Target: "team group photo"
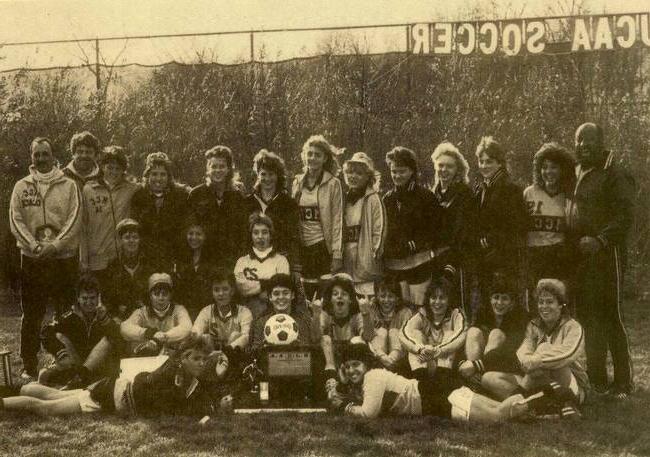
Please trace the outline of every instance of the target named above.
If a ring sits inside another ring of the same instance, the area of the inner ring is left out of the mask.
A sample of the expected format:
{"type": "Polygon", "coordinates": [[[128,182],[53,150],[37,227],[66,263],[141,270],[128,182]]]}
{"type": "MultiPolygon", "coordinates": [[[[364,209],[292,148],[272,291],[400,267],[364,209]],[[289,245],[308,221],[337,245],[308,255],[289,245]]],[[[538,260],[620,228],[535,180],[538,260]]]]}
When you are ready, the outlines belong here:
{"type": "MultiPolygon", "coordinates": [[[[4,430],[0,453],[8,455],[590,455],[648,455],[650,342],[647,316],[650,165],[647,72],[650,67],[650,15],[634,0],[621,11],[604,1],[595,5],[546,5],[542,12],[516,13],[500,2],[447,11],[446,21],[400,13],[376,16],[382,25],[343,24],[328,32],[328,21],[282,28],[284,9],[255,29],[256,14],[241,15],[252,25],[241,32],[207,33],[203,44],[176,34],[142,34],[106,39],[6,38],[0,45],[0,192],[4,201],[2,292],[0,299],[0,424],[4,430]],[[246,61],[222,62],[228,52],[205,53],[199,46],[242,33],[246,61]],[[290,57],[295,40],[272,42],[269,35],[332,32],[316,51],[305,44],[290,57]],[[399,47],[391,50],[366,28],[398,27],[399,47]],[[71,45],[83,55],[81,67],[54,47],[71,45]],[[158,43],[158,51],[136,55],[138,43],[158,43]]],[[[70,4],[46,20],[80,20],[86,13],[70,4]]],[[[22,6],[0,5],[18,21],[22,6]]]]}

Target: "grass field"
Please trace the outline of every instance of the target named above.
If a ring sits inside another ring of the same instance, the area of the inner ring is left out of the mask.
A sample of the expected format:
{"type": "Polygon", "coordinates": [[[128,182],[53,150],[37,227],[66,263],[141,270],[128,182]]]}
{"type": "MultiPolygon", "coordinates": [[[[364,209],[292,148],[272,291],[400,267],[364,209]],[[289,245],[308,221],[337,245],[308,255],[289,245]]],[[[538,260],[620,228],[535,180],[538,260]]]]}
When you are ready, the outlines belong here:
{"type": "MultiPolygon", "coordinates": [[[[647,311],[648,303],[628,301],[624,310],[629,329],[638,391],[631,400],[624,403],[591,400],[586,406],[584,419],[577,423],[544,420],[533,422],[472,426],[427,418],[385,419],[369,422],[325,415],[276,414],[272,415],[237,415],[230,417],[214,418],[202,428],[193,420],[166,418],[154,421],[144,420],[128,421],[105,415],[47,419],[26,415],[0,413],[0,456],[55,456],[78,455],[117,457],[121,455],[154,456],[315,456],[327,455],[401,456],[650,456],[650,317],[647,311]]],[[[19,322],[17,310],[0,306],[0,346],[17,351],[19,322]]]]}

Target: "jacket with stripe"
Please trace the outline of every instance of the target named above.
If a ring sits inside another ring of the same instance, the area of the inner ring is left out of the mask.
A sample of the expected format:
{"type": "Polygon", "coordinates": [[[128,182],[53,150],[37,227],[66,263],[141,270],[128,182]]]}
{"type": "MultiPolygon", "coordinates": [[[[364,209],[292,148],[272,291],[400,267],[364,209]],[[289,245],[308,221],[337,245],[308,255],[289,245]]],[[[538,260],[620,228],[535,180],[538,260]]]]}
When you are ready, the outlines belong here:
{"type": "Polygon", "coordinates": [[[82,267],[94,271],[106,269],[111,261],[116,258],[118,254],[117,250],[118,242],[115,229],[118,222],[129,217],[132,197],[139,188],[137,184],[129,182],[125,179],[117,183],[115,187],[111,188],[101,179],[88,181],[83,189],[83,226],[81,244],[81,254],[80,258],[82,267]]]}
{"type": "Polygon", "coordinates": [[[385,209],[379,194],[370,186],[363,197],[360,225],[360,229],[357,247],[355,254],[354,271],[349,271],[355,282],[368,282],[377,280],[382,275],[382,266],[381,259],[383,252],[386,235],[386,218],[385,209]]]}
{"type": "MultiPolygon", "coordinates": [[[[318,186],[317,196],[320,218],[323,230],[325,243],[328,251],[334,259],[342,259],[343,221],[344,216],[343,203],[343,194],[340,180],[327,171],[324,171],[322,178],[318,186]]],[[[295,176],[292,186],[292,197],[299,204],[303,187],[305,186],[306,172],[295,176]]]]}
{"type": "Polygon", "coordinates": [[[574,319],[564,315],[553,329],[548,330],[540,317],[533,318],[528,324],[523,342],[517,351],[517,357],[522,365],[527,365],[534,369],[542,369],[553,370],[569,366],[580,386],[584,388],[588,386],[588,378],[585,370],[579,360],[584,356],[584,331],[581,325],[574,319]]]}
{"type": "Polygon", "coordinates": [[[429,252],[435,247],[435,237],[439,227],[439,222],[436,217],[438,204],[432,192],[419,184],[413,179],[402,189],[393,189],[387,192],[383,198],[387,216],[387,233],[384,256],[390,269],[401,270],[414,268],[430,260],[429,252]],[[425,256],[416,256],[423,252],[425,256]]]}
{"type": "MultiPolygon", "coordinates": [[[[635,184],[632,177],[613,163],[613,156],[611,152],[604,163],[596,166],[581,176],[576,185],[569,213],[569,223],[572,234],[577,238],[584,236],[589,236],[598,238],[604,247],[618,247],[624,250],[626,236],[633,222],[635,189],[635,184]]],[[[577,171],[580,176],[580,165],[577,171]]]]}
{"type": "Polygon", "coordinates": [[[425,308],[421,307],[404,325],[400,334],[400,339],[404,347],[411,353],[416,353],[428,343],[440,350],[439,360],[442,359],[449,363],[444,366],[450,366],[454,363],[455,353],[464,347],[467,329],[467,325],[465,317],[460,309],[456,308],[448,309],[447,313],[440,323],[436,324],[430,321],[426,314],[425,308]],[[415,337],[415,332],[421,332],[424,336],[424,341],[417,341],[422,338],[415,337]]]}
{"type": "Polygon", "coordinates": [[[80,191],[74,181],[64,176],[63,172],[57,170],[56,175],[52,180],[44,195],[39,192],[35,170],[32,165],[29,175],[16,182],[11,196],[9,213],[11,230],[23,255],[30,257],[37,257],[33,250],[45,239],[50,240],[56,249],[56,258],[68,258],[78,255],[78,251],[82,217],[82,208],[80,191]]]}

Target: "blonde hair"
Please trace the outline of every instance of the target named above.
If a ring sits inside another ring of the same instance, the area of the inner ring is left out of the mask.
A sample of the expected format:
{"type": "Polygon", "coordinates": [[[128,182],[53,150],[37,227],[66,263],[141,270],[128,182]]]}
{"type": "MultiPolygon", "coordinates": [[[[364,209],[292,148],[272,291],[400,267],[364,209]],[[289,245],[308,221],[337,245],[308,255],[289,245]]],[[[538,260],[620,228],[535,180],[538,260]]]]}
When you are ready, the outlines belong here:
{"type": "MultiPolygon", "coordinates": [[[[454,182],[461,182],[465,184],[469,184],[469,166],[467,161],[455,145],[450,142],[443,142],[436,147],[431,155],[431,160],[435,167],[435,163],[441,156],[445,155],[453,158],[456,163],[458,169],[454,178],[454,182]]],[[[434,175],[434,185],[437,185],[438,181],[437,172],[434,175]]]]}

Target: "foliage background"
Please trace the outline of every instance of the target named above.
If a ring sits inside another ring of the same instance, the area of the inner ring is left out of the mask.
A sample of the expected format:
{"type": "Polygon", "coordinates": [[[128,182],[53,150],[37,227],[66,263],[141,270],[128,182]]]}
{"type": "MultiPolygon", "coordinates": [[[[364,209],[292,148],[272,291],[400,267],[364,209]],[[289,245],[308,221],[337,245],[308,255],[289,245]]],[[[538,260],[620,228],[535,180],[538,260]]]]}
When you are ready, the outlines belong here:
{"type": "MultiPolygon", "coordinates": [[[[103,69],[104,86],[99,92],[93,88],[94,76],[86,69],[9,73],[0,78],[0,210],[5,216],[13,183],[25,174],[29,163],[28,147],[32,138],[42,134],[54,140],[55,154],[63,165],[69,160],[68,141],[75,132],[88,129],[96,133],[103,144],[123,144],[131,154],[131,172],[139,176],[147,153],[160,150],[169,154],[175,163],[179,180],[195,186],[203,179],[203,151],[218,143],[232,147],[245,183],[252,185],[251,159],[260,148],[274,150],[285,158],[291,175],[301,170],[299,152],[308,135],[322,133],[348,154],[360,150],[367,152],[387,178],[383,156],[393,145],[406,145],[417,152],[424,180],[431,180],[430,152],[443,139],[456,143],[475,169],[474,149],[482,135],[493,134],[510,150],[510,170],[521,186],[531,182],[531,159],[542,143],[554,140],[572,149],[574,129],[585,120],[604,125],[608,145],[617,155],[617,160],[634,175],[638,188],[637,219],[630,240],[633,284],[641,283],[650,252],[648,225],[650,202],[648,103],[648,50],[643,48],[562,55],[484,56],[410,56],[400,53],[377,56],[362,55],[351,41],[342,36],[323,45],[323,57],[270,64],[250,63],[233,66],[202,64],[188,66],[172,65],[147,70],[130,67],[103,69]],[[352,55],[336,56],[342,50],[353,51],[352,55]]],[[[13,241],[8,232],[7,217],[1,218],[4,253],[13,241]]]]}

